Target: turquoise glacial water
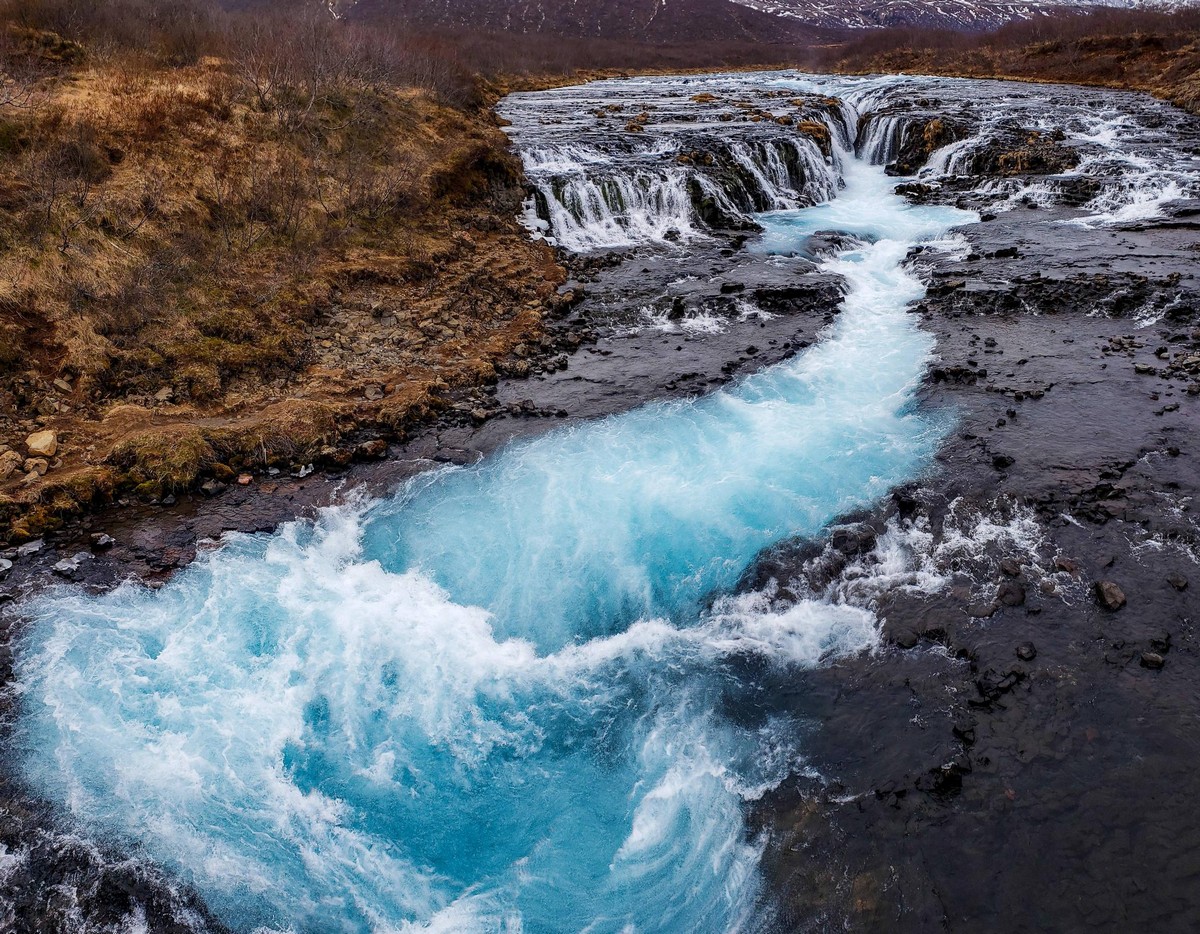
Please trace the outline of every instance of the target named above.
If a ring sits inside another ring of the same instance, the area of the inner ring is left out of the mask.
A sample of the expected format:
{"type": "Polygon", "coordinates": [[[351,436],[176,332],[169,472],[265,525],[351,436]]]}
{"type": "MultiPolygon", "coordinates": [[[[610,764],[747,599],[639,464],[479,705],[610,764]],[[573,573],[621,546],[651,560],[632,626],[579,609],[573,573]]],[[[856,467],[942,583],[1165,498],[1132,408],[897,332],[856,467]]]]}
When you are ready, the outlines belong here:
{"type": "Polygon", "coordinates": [[[972,216],[946,207],[912,207],[894,195],[882,171],[846,156],[846,188],[828,205],[764,215],[764,250],[789,253],[816,229],[854,232],[864,243],[827,262],[849,285],[844,307],[821,341],[800,355],[706,398],[659,404],[512,445],[475,467],[431,472],[382,500],[352,502],[269,535],[234,535],[155,592],[130,583],[101,596],[63,587],[39,597],[17,660],[23,712],[18,728],[27,779],[94,834],[134,846],[196,888],[219,918],[237,931],[724,931],[759,927],[770,908],[757,871],[761,843],[746,831],[743,807],[803,764],[802,729],[782,717],[724,715],[754,692],[730,661],[750,655],[776,666],[802,666],[874,645],[876,619],[864,608],[815,600],[778,610],[763,595],[726,595],[756,554],[786,537],[815,534],[841,513],[869,504],[926,468],[946,425],[916,408],[912,399],[933,342],[904,310],[924,289],[903,262],[911,244],[940,237],[972,216]]]}

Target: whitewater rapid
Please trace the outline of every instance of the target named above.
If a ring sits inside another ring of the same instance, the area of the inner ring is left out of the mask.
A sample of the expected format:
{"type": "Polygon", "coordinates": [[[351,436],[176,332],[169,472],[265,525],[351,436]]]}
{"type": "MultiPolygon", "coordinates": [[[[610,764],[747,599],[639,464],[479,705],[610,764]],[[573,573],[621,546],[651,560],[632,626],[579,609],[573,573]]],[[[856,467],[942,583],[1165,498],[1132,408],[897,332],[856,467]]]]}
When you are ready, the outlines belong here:
{"type": "Polygon", "coordinates": [[[16,732],[27,780],[91,832],[153,858],[199,892],[218,918],[237,931],[726,931],[760,928],[771,912],[757,869],[761,843],[746,829],[744,806],[803,767],[803,726],[761,704],[754,670],[815,665],[877,644],[871,594],[910,573],[900,544],[864,572],[859,586],[784,606],[765,593],[734,594],[740,576],[761,550],[791,537],[816,535],[836,517],[872,502],[925,469],[947,426],[945,417],[917,409],[913,397],[934,344],[906,310],[925,290],[906,258],[915,243],[939,244],[970,212],[906,204],[883,173],[842,146],[824,165],[833,201],[757,215],[766,232],[758,249],[787,255],[815,231],[838,230],[857,239],[823,265],[847,284],[841,311],[820,342],[802,354],[704,398],[659,404],[512,445],[477,466],[430,472],[381,500],[357,500],[267,535],[231,535],[156,592],[131,582],[99,597],[68,586],[45,593],[24,609],[34,620],[17,649],[22,715],[16,732]]]}

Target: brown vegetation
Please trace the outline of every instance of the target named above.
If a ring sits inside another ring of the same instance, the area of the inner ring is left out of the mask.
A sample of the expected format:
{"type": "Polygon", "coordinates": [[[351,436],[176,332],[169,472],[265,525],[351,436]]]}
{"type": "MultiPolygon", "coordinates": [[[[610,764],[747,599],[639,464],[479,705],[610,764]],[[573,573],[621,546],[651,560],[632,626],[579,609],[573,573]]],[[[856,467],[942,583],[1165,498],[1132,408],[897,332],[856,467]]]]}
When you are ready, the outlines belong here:
{"type": "Polygon", "coordinates": [[[473,82],[454,65],[378,31],[360,35],[323,17],[257,18],[225,32],[205,9],[150,0],[98,5],[80,0],[17,0],[6,9],[0,99],[0,449],[13,469],[0,482],[0,539],[19,540],[51,527],[98,499],[129,495],[150,499],[244,470],[325,460],[345,464],[363,439],[394,437],[441,405],[452,390],[495,378],[495,364],[522,342],[535,340],[562,273],[549,250],[524,239],[515,222],[521,193],[519,168],[473,82]],[[58,451],[43,464],[26,462],[26,436],[45,427],[58,433],[58,451]]]}
{"type": "Polygon", "coordinates": [[[1006,78],[1097,85],[1148,91],[1195,113],[1200,113],[1200,10],[1182,10],[1174,13],[1139,10],[1104,9],[1084,14],[1064,14],[1009,25],[986,35],[927,29],[882,29],[842,45],[827,48],[813,60],[817,68],[854,73],[895,72],[1006,78]]]}

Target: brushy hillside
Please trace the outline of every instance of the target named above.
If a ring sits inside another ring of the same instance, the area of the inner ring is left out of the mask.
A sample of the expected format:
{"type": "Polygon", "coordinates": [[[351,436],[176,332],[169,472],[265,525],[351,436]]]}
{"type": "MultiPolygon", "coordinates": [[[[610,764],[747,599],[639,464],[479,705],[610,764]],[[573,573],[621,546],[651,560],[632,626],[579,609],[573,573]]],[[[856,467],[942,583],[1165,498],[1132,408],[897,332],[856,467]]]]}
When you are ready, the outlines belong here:
{"type": "Polygon", "coordinates": [[[20,541],[114,495],[155,500],[205,481],[228,482],[240,471],[364,457],[446,403],[449,394],[496,378],[496,365],[521,344],[535,344],[563,273],[546,247],[529,242],[519,230],[520,170],[473,80],[450,62],[381,34],[354,34],[321,17],[249,20],[224,33],[199,9],[154,2],[157,18],[141,16],[147,5],[107,5],[84,21],[85,4],[22,2],[6,10],[0,101],[0,499],[0,540],[20,541]]]}
{"type": "Polygon", "coordinates": [[[1173,13],[1144,10],[1101,10],[1086,14],[1068,14],[1008,26],[987,34],[967,34],[940,30],[894,29],[870,33],[845,44],[828,47],[812,60],[817,68],[847,72],[898,72],[1007,78],[1098,85],[1147,91],[1195,113],[1200,113],[1200,10],[1183,10],[1173,13]]]}

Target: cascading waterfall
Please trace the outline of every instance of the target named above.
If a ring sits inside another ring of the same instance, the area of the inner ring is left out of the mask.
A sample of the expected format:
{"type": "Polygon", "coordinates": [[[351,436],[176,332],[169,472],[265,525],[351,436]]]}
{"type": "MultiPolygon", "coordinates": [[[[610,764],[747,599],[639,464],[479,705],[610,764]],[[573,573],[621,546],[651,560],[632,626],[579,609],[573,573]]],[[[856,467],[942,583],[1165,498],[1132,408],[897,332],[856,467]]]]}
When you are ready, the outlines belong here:
{"type": "Polygon", "coordinates": [[[128,583],[100,597],[63,587],[25,608],[36,620],[18,650],[24,713],[18,731],[29,781],[93,832],[139,847],[197,889],[221,919],[238,931],[725,931],[757,927],[768,910],[756,869],[760,844],[746,833],[742,807],[802,765],[798,725],[762,709],[732,661],[753,656],[772,666],[802,666],[873,645],[876,623],[862,596],[775,607],[766,593],[724,597],[757,552],[787,537],[809,534],[923,470],[945,426],[912,406],[913,394],[933,342],[904,310],[924,289],[904,263],[909,248],[972,218],[965,211],[906,205],[879,171],[842,152],[845,192],[817,208],[762,215],[770,240],[791,250],[813,231],[836,228],[861,238],[861,245],[825,263],[848,282],[842,312],[824,340],[803,354],[702,399],[655,405],[511,446],[478,466],[422,475],[389,498],[327,509],[316,523],[294,522],[273,535],[233,535],[156,592],[128,583]],[[722,713],[743,699],[746,715],[733,722],[722,713]]]}
{"type": "MultiPolygon", "coordinates": [[[[91,833],[150,856],[201,893],[213,913],[236,931],[728,931],[760,928],[771,907],[757,870],[761,843],[746,831],[744,805],[803,767],[802,727],[764,702],[753,672],[766,666],[787,669],[870,648],[877,636],[869,599],[905,572],[895,557],[865,568],[852,589],[782,606],[769,593],[733,594],[744,569],[763,549],[791,536],[812,536],[838,515],[866,505],[924,469],[947,425],[914,406],[914,391],[933,344],[905,310],[924,290],[904,261],[913,243],[935,243],[970,213],[903,202],[878,166],[892,157],[898,124],[878,119],[858,141],[859,118],[908,93],[912,80],[780,78],[770,88],[842,101],[805,115],[829,128],[834,153],[782,124],[725,122],[693,101],[700,79],[653,79],[596,86],[588,94],[663,87],[686,118],[643,133],[602,133],[573,115],[578,89],[523,96],[507,112],[558,243],[579,250],[699,234],[696,190],[728,216],[751,211],[737,187],[752,171],[730,174],[737,142],[758,174],[761,236],[749,248],[786,258],[817,231],[843,231],[859,241],[821,266],[847,283],[841,315],[810,350],[706,398],[657,404],[510,446],[478,466],[429,472],[385,499],[355,501],[269,535],[233,535],[155,592],[131,582],[100,596],[61,586],[20,608],[33,620],[16,649],[22,714],[14,729],[28,783],[91,833]],[[694,158],[704,140],[713,166],[694,158]]],[[[1081,223],[1143,212],[1197,187],[1184,162],[1135,150],[1130,130],[1079,90],[1083,103],[1055,118],[1090,149],[1080,171],[1115,173],[1081,223]]],[[[975,139],[934,153],[930,173],[953,173],[975,139]]],[[[1030,91],[992,88],[1011,112],[1030,91]]],[[[703,79],[738,92],[740,77],[703,79]]]]}
{"type": "Polygon", "coordinates": [[[906,121],[904,117],[892,115],[867,115],[863,120],[859,133],[857,148],[858,156],[873,165],[883,165],[893,160],[902,143],[906,121]]]}
{"type": "MultiPolygon", "coordinates": [[[[549,145],[539,142],[520,148],[526,173],[536,193],[526,226],[550,236],[557,245],[575,252],[694,238],[713,226],[751,226],[753,215],[762,211],[794,209],[832,198],[840,183],[838,158],[827,158],[817,141],[788,125],[761,123],[748,132],[746,126],[728,122],[669,122],[635,125],[636,133],[611,126],[601,133],[592,128],[586,145],[575,143],[549,145]]],[[[515,122],[518,136],[546,104],[557,103],[554,92],[512,96],[503,108],[515,122]]],[[[827,128],[832,138],[843,142],[847,134],[845,112],[824,110],[804,114],[827,128]]]]}
{"type": "MultiPolygon", "coordinates": [[[[802,726],[763,702],[753,671],[811,665],[876,643],[870,596],[907,577],[897,542],[846,589],[784,607],[766,593],[732,594],[744,569],[762,549],[791,536],[806,536],[923,470],[946,426],[913,406],[913,392],[932,344],[904,310],[923,290],[904,260],[912,243],[934,242],[969,213],[904,203],[877,166],[892,159],[903,135],[903,114],[862,121],[935,87],[929,79],[715,78],[611,82],[588,94],[661,88],[680,116],[640,132],[596,131],[568,88],[507,104],[528,171],[543,199],[543,221],[561,246],[579,250],[693,237],[706,230],[696,202],[710,202],[715,217],[752,220],[764,231],[749,249],[788,257],[815,231],[848,232],[859,244],[821,264],[848,284],[842,314],[811,350],[704,399],[658,404],[509,447],[479,466],[427,473],[386,499],[357,501],[263,536],[232,535],[157,592],[130,583],[100,597],[63,586],[22,607],[33,621],[16,649],[22,713],[15,730],[29,784],[87,831],[153,858],[202,894],[214,914],[236,931],[723,931],[760,928],[771,907],[757,871],[761,843],[746,831],[743,806],[803,766],[802,726]],[[828,159],[815,140],[782,123],[726,121],[691,95],[707,86],[740,100],[749,80],[799,97],[795,117],[824,124],[835,147],[828,159]]],[[[1081,101],[1047,118],[1033,91],[973,83],[968,118],[985,129],[932,155],[930,177],[959,172],[996,113],[1028,126],[1064,127],[1087,154],[1079,169],[1103,186],[1075,222],[1123,223],[1197,191],[1195,168],[1170,150],[1146,151],[1154,132],[1094,103],[1103,92],[1072,91],[1081,101]]],[[[1007,183],[996,199],[1055,198],[1053,183],[1007,183]]]]}

